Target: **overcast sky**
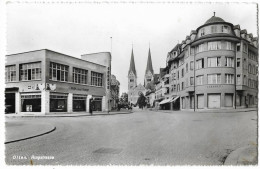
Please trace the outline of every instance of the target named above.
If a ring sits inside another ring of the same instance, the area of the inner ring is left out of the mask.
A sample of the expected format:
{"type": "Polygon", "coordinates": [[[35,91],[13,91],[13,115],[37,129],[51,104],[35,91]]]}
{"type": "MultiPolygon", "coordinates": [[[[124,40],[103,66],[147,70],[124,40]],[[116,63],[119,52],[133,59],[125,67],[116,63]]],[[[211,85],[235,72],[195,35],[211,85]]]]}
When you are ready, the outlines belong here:
{"type": "Polygon", "coordinates": [[[247,32],[257,36],[257,20],[256,5],[248,3],[185,3],[167,3],[163,4],[155,3],[138,3],[132,4],[128,3],[124,3],[117,4],[113,3],[63,4],[39,4],[9,3],[7,6],[7,54],[23,52],[45,48],[76,57],[80,57],[81,54],[111,51],[111,44],[110,37],[112,37],[112,72],[121,83],[120,90],[121,93],[127,91],[127,75],[130,63],[131,50],[133,42],[135,61],[138,78],[138,82],[143,84],[146,65],[148,54],[149,43],[150,41],[152,59],[154,72],[158,73],[160,67],[165,67],[167,53],[179,42],[183,40],[189,35],[191,30],[194,30],[205,23],[207,19],[213,16],[214,10],[217,16],[235,25],[239,24],[242,29],[247,29],[247,32]]]}

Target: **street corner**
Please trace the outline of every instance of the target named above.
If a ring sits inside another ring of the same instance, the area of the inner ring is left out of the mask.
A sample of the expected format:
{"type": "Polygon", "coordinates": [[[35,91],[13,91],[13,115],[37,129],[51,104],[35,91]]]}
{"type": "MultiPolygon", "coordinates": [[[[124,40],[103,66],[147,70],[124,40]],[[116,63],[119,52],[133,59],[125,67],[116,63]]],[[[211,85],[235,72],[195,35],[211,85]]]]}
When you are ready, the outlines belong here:
{"type": "Polygon", "coordinates": [[[52,132],[56,130],[56,127],[48,123],[42,123],[30,121],[15,120],[15,121],[10,120],[10,121],[5,122],[5,131],[6,129],[5,135],[6,137],[5,144],[13,143],[16,142],[33,138],[41,136],[52,132]]]}
{"type": "Polygon", "coordinates": [[[258,164],[257,155],[257,145],[248,145],[250,146],[241,147],[234,151],[227,157],[225,162],[224,165],[256,165],[258,164]]]}

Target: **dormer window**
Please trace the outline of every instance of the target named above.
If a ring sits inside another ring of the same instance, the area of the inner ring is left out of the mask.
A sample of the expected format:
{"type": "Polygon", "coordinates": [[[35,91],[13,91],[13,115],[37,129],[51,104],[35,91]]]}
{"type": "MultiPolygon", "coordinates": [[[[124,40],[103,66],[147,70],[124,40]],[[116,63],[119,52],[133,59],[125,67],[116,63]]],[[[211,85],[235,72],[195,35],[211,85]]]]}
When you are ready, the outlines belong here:
{"type": "Polygon", "coordinates": [[[229,33],[230,31],[229,27],[225,25],[223,25],[222,28],[222,32],[225,33],[229,33]]]}
{"type": "Polygon", "coordinates": [[[205,34],[205,32],[204,28],[202,28],[200,34],[202,36],[206,35],[205,34]]]}
{"type": "Polygon", "coordinates": [[[216,33],[217,31],[217,27],[218,26],[214,25],[212,26],[211,27],[211,33],[216,33]]]}

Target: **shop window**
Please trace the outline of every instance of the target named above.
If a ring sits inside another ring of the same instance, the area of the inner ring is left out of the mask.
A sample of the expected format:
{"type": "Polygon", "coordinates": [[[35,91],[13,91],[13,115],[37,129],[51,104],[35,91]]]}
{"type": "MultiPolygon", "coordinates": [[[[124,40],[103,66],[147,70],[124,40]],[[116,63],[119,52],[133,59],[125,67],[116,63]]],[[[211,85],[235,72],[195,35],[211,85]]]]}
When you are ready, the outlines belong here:
{"type": "Polygon", "coordinates": [[[49,78],[50,80],[61,81],[68,81],[68,72],[69,66],[56,63],[52,62],[50,62],[49,78]]]}
{"type": "Polygon", "coordinates": [[[14,65],[10,65],[12,66],[6,66],[5,69],[5,81],[7,82],[11,82],[16,81],[16,66],[14,65]]]}
{"type": "Polygon", "coordinates": [[[208,58],[208,67],[217,67],[221,66],[220,62],[220,58],[222,57],[210,57],[212,58],[208,58]]]}
{"type": "Polygon", "coordinates": [[[41,80],[41,62],[36,62],[38,63],[32,63],[20,64],[19,66],[20,76],[20,80],[22,81],[37,80],[41,80]]]}
{"type": "Polygon", "coordinates": [[[91,85],[96,86],[101,86],[99,87],[103,86],[103,74],[101,73],[93,72],[92,70],[91,75],[91,85]]]}
{"type": "Polygon", "coordinates": [[[234,75],[232,74],[225,74],[225,83],[228,84],[234,84],[234,75]]]}
{"type": "Polygon", "coordinates": [[[220,84],[221,83],[220,76],[221,78],[221,74],[212,74],[208,75],[208,84],[220,84]]]}
{"type": "Polygon", "coordinates": [[[87,84],[87,78],[88,70],[81,69],[77,68],[73,68],[73,81],[74,83],[87,84]]]}

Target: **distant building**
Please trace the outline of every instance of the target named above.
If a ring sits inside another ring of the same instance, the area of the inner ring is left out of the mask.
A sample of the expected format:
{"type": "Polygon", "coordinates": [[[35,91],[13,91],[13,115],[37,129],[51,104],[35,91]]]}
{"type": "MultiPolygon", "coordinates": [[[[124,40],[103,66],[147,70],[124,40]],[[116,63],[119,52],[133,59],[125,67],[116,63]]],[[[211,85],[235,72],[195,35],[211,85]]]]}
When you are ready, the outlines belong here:
{"type": "Polygon", "coordinates": [[[120,86],[120,82],[117,80],[115,75],[111,75],[111,91],[110,89],[111,93],[111,101],[112,99],[111,104],[112,109],[118,108],[117,107],[119,100],[119,94],[120,86]]]}
{"type": "MultiPolygon", "coordinates": [[[[148,89],[146,86],[151,86],[151,83],[154,83],[154,71],[153,71],[151,55],[150,49],[149,47],[147,63],[144,79],[144,85],[140,84],[137,87],[137,74],[135,66],[134,56],[133,49],[132,50],[131,56],[130,65],[128,73],[128,102],[130,102],[132,104],[136,104],[139,96],[140,92],[144,94],[145,95],[148,89]]],[[[149,102],[149,99],[146,101],[149,102]]]]}
{"type": "Polygon", "coordinates": [[[234,25],[228,22],[226,22],[221,18],[214,15],[202,25],[195,30],[192,30],[189,36],[179,44],[178,44],[168,53],[166,70],[167,74],[164,75],[164,79],[162,82],[170,90],[162,105],[168,105],[167,109],[173,109],[176,104],[173,100],[178,98],[181,109],[210,109],[231,108],[256,107],[258,102],[258,38],[253,36],[252,34],[248,34],[246,30],[241,30],[239,25],[234,25]]]}
{"type": "MultiPolygon", "coordinates": [[[[46,114],[54,112],[66,112],[70,113],[80,111],[85,112],[89,112],[91,98],[93,101],[93,111],[104,111],[108,110],[107,100],[109,100],[107,93],[110,88],[108,82],[109,82],[108,78],[110,73],[108,67],[100,64],[95,63],[56,52],[46,49],[41,50],[31,51],[22,53],[7,55],[6,58],[6,68],[5,66],[6,83],[5,94],[6,100],[5,104],[7,113],[32,114],[38,115],[42,114],[46,114]]],[[[107,56],[110,57],[110,53],[106,53],[107,56]]]]}

